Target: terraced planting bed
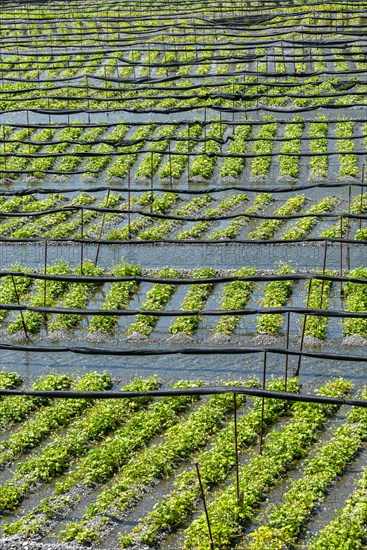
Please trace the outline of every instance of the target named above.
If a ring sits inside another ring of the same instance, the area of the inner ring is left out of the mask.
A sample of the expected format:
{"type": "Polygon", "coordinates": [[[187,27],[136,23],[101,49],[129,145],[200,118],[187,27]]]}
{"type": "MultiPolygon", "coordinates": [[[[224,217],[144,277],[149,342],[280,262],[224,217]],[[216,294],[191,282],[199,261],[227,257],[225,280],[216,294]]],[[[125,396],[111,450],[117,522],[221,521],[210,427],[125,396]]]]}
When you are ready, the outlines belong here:
{"type": "Polygon", "coordinates": [[[126,548],[131,550],[358,549],[367,546],[366,486],[367,394],[367,234],[366,1],[352,3],[208,1],[31,2],[3,1],[0,16],[0,335],[0,549],[126,548]]]}

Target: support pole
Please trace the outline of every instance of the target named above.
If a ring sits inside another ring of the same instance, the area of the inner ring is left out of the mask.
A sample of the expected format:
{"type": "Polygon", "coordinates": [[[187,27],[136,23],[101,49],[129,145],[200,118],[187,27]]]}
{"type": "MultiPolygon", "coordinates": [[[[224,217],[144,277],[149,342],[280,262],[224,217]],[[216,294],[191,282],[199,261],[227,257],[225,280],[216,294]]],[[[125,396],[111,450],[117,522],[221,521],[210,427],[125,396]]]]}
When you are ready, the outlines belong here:
{"type": "Polygon", "coordinates": [[[150,213],[154,212],[153,211],[154,192],[153,191],[153,153],[152,151],[150,156],[151,172],[150,176],[151,192],[151,196],[150,209],[150,213]]]}
{"type": "MultiPolygon", "coordinates": [[[[102,218],[101,226],[99,236],[99,240],[101,240],[104,228],[106,213],[107,212],[104,212],[102,218]]],[[[95,266],[97,266],[99,256],[100,248],[100,241],[97,246],[97,248],[95,260],[95,266]]],[[[109,189],[107,193],[106,204],[106,208],[108,208],[109,203],[110,191],[109,189]]]]}
{"type": "Polygon", "coordinates": [[[190,148],[190,125],[188,125],[188,165],[187,178],[187,182],[189,186],[190,178],[190,156],[189,152],[190,148]]]}
{"type": "Polygon", "coordinates": [[[234,430],[235,452],[235,457],[236,479],[236,486],[237,500],[238,506],[241,506],[240,486],[239,477],[239,465],[238,444],[237,421],[237,402],[236,395],[234,392],[233,396],[234,414],[234,430]]]}
{"type": "MultiPolygon", "coordinates": [[[[365,178],[365,164],[363,164],[362,169],[362,184],[360,198],[360,209],[361,213],[363,209],[363,198],[364,186],[363,186],[365,178]]],[[[359,219],[359,229],[362,229],[362,219],[359,219]]]]}
{"type": "MultiPolygon", "coordinates": [[[[45,240],[44,255],[44,273],[46,276],[47,272],[47,268],[48,250],[48,242],[49,241],[45,240]]],[[[45,278],[44,283],[44,287],[43,291],[44,291],[43,301],[44,307],[46,307],[47,293],[47,281],[45,278]]],[[[47,315],[48,314],[44,313],[44,323],[47,328],[47,315]]]]}
{"type": "Polygon", "coordinates": [[[131,240],[131,170],[129,167],[128,172],[128,239],[131,240]]]}
{"type": "MultiPolygon", "coordinates": [[[[300,344],[300,352],[304,351],[303,350],[304,339],[307,320],[307,314],[305,314],[303,322],[301,337],[300,344]]],[[[309,286],[308,291],[306,309],[308,309],[309,308],[309,304],[312,285],[313,279],[311,278],[309,282],[309,286]]],[[[300,369],[302,360],[302,356],[300,355],[299,354],[298,360],[297,367],[294,374],[295,376],[299,376],[300,369]]]]}
{"type": "MultiPolygon", "coordinates": [[[[328,242],[326,240],[325,242],[324,253],[323,262],[323,266],[322,271],[323,275],[325,275],[326,267],[327,249],[328,242]]],[[[322,301],[324,289],[324,280],[322,280],[321,289],[321,299],[320,310],[322,307],[322,301]]]]}
{"type": "MultiPolygon", "coordinates": [[[[83,275],[83,269],[84,255],[83,242],[81,242],[80,259],[80,267],[81,275],[83,275]]],[[[81,237],[82,241],[84,237],[84,210],[82,206],[81,208],[81,237]]]]}
{"type": "MultiPolygon", "coordinates": [[[[290,339],[290,312],[288,312],[287,315],[286,343],[286,347],[287,351],[289,349],[290,339]]],[[[289,357],[288,353],[285,357],[285,373],[284,390],[287,391],[288,375],[289,357]]]]}
{"type": "Polygon", "coordinates": [[[202,498],[203,502],[204,510],[206,518],[208,528],[210,543],[210,550],[215,550],[214,542],[213,539],[212,534],[209,517],[207,508],[205,495],[204,490],[201,479],[199,467],[198,463],[195,463],[196,470],[199,484],[202,498]]]}
{"type": "MultiPolygon", "coordinates": [[[[23,312],[24,311],[20,310],[20,313],[22,324],[25,337],[28,340],[30,340],[27,330],[26,324],[24,318],[23,312]]],[[[14,291],[18,305],[21,306],[19,296],[16,285],[15,280],[13,275],[10,277],[12,278],[12,282],[14,289],[14,291]]]]}
{"type": "MultiPolygon", "coordinates": [[[[342,245],[343,231],[342,223],[343,219],[343,217],[341,214],[340,219],[340,276],[342,276],[343,272],[343,249],[342,245]]],[[[343,289],[342,282],[340,282],[340,294],[342,297],[343,289]]]]}
{"type": "Polygon", "coordinates": [[[169,151],[169,162],[170,180],[170,187],[172,190],[173,185],[172,176],[172,165],[171,148],[171,141],[170,139],[168,143],[169,151]]]}
{"type": "MultiPolygon", "coordinates": [[[[347,269],[349,272],[350,268],[350,246],[348,242],[347,244],[346,261],[347,265],[347,269]]],[[[348,214],[352,213],[351,212],[351,185],[349,185],[348,198],[348,214]]],[[[347,237],[348,241],[350,237],[350,218],[348,218],[347,237]]]]}
{"type": "MultiPolygon", "coordinates": [[[[264,427],[264,412],[265,400],[263,396],[262,401],[261,416],[260,437],[259,454],[262,455],[263,449],[264,427]]],[[[263,371],[262,389],[265,389],[266,385],[266,381],[267,361],[267,353],[265,350],[264,354],[263,371]]]]}

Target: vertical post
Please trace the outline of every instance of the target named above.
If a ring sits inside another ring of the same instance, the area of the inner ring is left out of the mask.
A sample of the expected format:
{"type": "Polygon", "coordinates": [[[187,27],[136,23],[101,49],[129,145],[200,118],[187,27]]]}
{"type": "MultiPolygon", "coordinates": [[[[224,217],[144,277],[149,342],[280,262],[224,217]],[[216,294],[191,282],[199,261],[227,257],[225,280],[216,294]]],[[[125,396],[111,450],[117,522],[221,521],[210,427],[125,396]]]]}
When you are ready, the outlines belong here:
{"type": "MultiPolygon", "coordinates": [[[[4,156],[4,159],[5,171],[7,171],[7,156],[4,156]]],[[[4,154],[6,154],[5,141],[5,135],[4,138],[4,154]]]]}
{"type": "MultiPolygon", "coordinates": [[[[362,183],[360,199],[360,210],[362,214],[363,206],[363,196],[364,186],[363,186],[365,178],[365,164],[363,164],[362,169],[362,183]]],[[[360,219],[359,222],[359,229],[362,229],[362,219],[360,219]]]]}
{"type": "Polygon", "coordinates": [[[189,185],[190,177],[190,153],[189,155],[190,147],[190,123],[188,126],[188,161],[187,184],[188,183],[189,185]]]}
{"type": "Polygon", "coordinates": [[[201,479],[199,467],[198,463],[195,463],[196,470],[199,484],[202,498],[203,502],[203,505],[207,523],[209,535],[210,543],[210,550],[215,550],[210,523],[207,507],[206,502],[205,495],[201,479]]]}
{"type": "MultiPolygon", "coordinates": [[[[340,218],[340,276],[342,276],[343,272],[343,249],[342,245],[343,231],[343,217],[341,213],[340,218]]],[[[340,284],[340,294],[342,295],[343,290],[342,285],[342,281],[340,284]]]]}
{"type": "MultiPolygon", "coordinates": [[[[5,170],[6,168],[6,159],[5,155],[6,151],[5,140],[6,142],[5,135],[4,131],[2,131],[3,145],[3,150],[4,158],[5,170]]],[[[2,175],[3,181],[6,177],[6,175],[4,171],[2,171],[2,175]]]]}
{"type": "MultiPolygon", "coordinates": [[[[301,337],[300,344],[300,352],[304,351],[303,350],[304,339],[307,320],[307,314],[305,314],[303,322],[301,337]]],[[[309,304],[312,285],[313,280],[311,277],[309,284],[307,299],[306,309],[310,308],[309,307],[309,304]]],[[[302,356],[300,355],[299,355],[298,359],[297,368],[296,366],[295,376],[299,376],[300,369],[302,360],[302,356]]]]}
{"type": "MultiPolygon", "coordinates": [[[[30,339],[28,335],[27,329],[22,310],[20,310],[20,313],[22,324],[25,337],[27,340],[31,340],[30,339]]],[[[20,306],[20,301],[19,296],[16,285],[15,280],[13,275],[10,277],[12,278],[12,282],[14,289],[14,291],[18,305],[20,306]]]]}
{"type": "Polygon", "coordinates": [[[89,92],[89,83],[88,74],[86,77],[87,95],[87,102],[88,114],[90,117],[89,109],[90,111],[90,107],[89,92]]]}
{"type": "MultiPolygon", "coordinates": [[[[289,350],[290,338],[290,312],[288,312],[287,315],[286,344],[286,349],[289,350]]],[[[287,391],[288,373],[289,360],[289,356],[290,355],[286,354],[285,367],[285,373],[284,390],[287,391]]]]}
{"type": "Polygon", "coordinates": [[[169,162],[170,180],[170,187],[172,190],[173,185],[172,178],[172,165],[171,148],[171,140],[168,141],[169,153],[169,162]]]}
{"type": "Polygon", "coordinates": [[[131,195],[130,191],[131,187],[131,170],[129,166],[128,173],[128,239],[131,240],[131,195]]]}
{"type": "MultiPolygon", "coordinates": [[[[48,273],[47,272],[47,268],[48,248],[48,242],[49,241],[45,240],[44,255],[44,274],[48,273]]],[[[47,295],[47,281],[45,278],[44,283],[44,287],[43,292],[44,290],[43,303],[44,307],[46,307],[47,295]]],[[[44,315],[44,323],[47,327],[47,316],[45,312],[44,315]]]]}
{"type": "Polygon", "coordinates": [[[150,67],[151,61],[150,48],[150,44],[148,41],[148,74],[150,79],[151,73],[151,65],[150,67]]]}
{"type": "Polygon", "coordinates": [[[193,29],[194,30],[195,42],[195,54],[196,62],[198,61],[198,57],[197,44],[196,29],[195,25],[193,29]]]}
{"type": "MultiPolygon", "coordinates": [[[[83,240],[84,236],[84,210],[82,206],[81,208],[81,240],[83,240]]],[[[80,267],[81,275],[83,275],[83,265],[84,257],[83,259],[84,253],[83,246],[83,242],[81,242],[80,261],[80,267]]]]}
{"type": "Polygon", "coordinates": [[[236,395],[234,392],[233,396],[234,414],[234,429],[235,451],[235,457],[236,479],[236,485],[237,501],[239,507],[240,505],[240,494],[239,471],[239,465],[238,444],[237,421],[237,402],[236,395]]]}
{"type": "MultiPolygon", "coordinates": [[[[325,241],[324,253],[323,264],[323,271],[322,269],[323,275],[325,275],[326,267],[327,249],[327,245],[328,243],[329,242],[325,241]]],[[[321,299],[320,310],[322,307],[323,296],[324,286],[324,279],[322,280],[321,289],[321,299]]]]}
{"type": "MultiPolygon", "coordinates": [[[[104,212],[102,218],[101,226],[99,236],[99,241],[101,240],[103,232],[105,221],[106,212],[104,212]]],[[[95,260],[95,266],[97,266],[99,256],[100,246],[101,243],[100,242],[97,244],[97,248],[95,260]]],[[[107,193],[106,204],[106,208],[108,208],[109,203],[110,191],[109,189],[107,193]]]]}
{"type": "MultiPolygon", "coordinates": [[[[264,426],[264,411],[265,399],[266,398],[262,397],[261,419],[260,433],[260,437],[259,454],[261,455],[263,451],[264,426]]],[[[265,350],[264,354],[263,371],[262,389],[264,389],[265,391],[266,383],[267,359],[267,353],[265,350]]]]}
{"type": "MultiPolygon", "coordinates": [[[[294,52],[293,61],[294,69],[294,73],[295,75],[297,71],[296,70],[296,57],[294,52]]],[[[282,52],[283,54],[283,50],[282,48],[282,52]]],[[[304,50],[303,51],[304,53],[304,50]]],[[[283,58],[284,60],[284,57],[283,58]]]]}
{"type": "MultiPolygon", "coordinates": [[[[220,111],[220,132],[221,136],[223,136],[222,131],[222,111],[220,111]]],[[[221,138],[220,151],[221,155],[223,152],[223,138],[221,138]]],[[[234,127],[232,125],[232,132],[234,127]]]]}
{"type": "MultiPolygon", "coordinates": [[[[347,250],[346,257],[347,269],[350,270],[350,246],[348,242],[347,245],[347,250]]],[[[348,198],[348,214],[352,213],[351,212],[351,185],[349,185],[348,198]]],[[[349,241],[350,235],[350,218],[348,218],[347,233],[347,238],[349,241]]]]}
{"type": "Polygon", "coordinates": [[[106,69],[106,65],[104,65],[104,74],[105,82],[104,80],[105,94],[105,100],[106,98],[105,104],[105,108],[107,112],[108,110],[108,106],[107,99],[108,95],[107,86],[107,78],[106,69]]]}
{"type": "Polygon", "coordinates": [[[232,89],[233,99],[232,106],[233,110],[232,115],[232,120],[234,123],[235,117],[235,108],[234,91],[234,84],[232,84],[232,89]]]}
{"type": "MultiPolygon", "coordinates": [[[[29,112],[27,109],[26,113],[27,121],[27,122],[28,127],[30,122],[29,117],[29,112]]],[[[28,130],[28,139],[30,139],[29,134],[29,127],[28,130]]]]}
{"type": "MultiPolygon", "coordinates": [[[[118,80],[120,78],[119,67],[118,62],[119,60],[117,58],[116,64],[116,68],[117,76],[118,80]]],[[[135,74],[135,65],[134,68],[134,78],[136,77],[135,74]]]]}
{"type": "Polygon", "coordinates": [[[153,187],[153,153],[152,151],[150,156],[151,162],[151,183],[151,195],[150,210],[151,214],[153,211],[153,202],[154,198],[153,187]]]}

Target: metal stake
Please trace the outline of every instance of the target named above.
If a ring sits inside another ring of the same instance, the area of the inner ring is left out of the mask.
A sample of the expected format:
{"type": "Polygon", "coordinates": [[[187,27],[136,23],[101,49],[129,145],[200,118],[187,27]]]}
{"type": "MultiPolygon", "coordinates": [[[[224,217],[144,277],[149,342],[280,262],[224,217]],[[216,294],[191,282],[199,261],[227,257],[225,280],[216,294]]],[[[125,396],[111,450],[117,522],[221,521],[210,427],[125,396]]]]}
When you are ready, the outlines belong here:
{"type": "MultiPolygon", "coordinates": [[[[301,337],[300,344],[300,352],[302,352],[303,348],[305,332],[307,319],[307,314],[305,314],[303,322],[301,337]]],[[[313,279],[310,279],[308,291],[306,309],[308,309],[309,305],[311,291],[313,279]]],[[[299,355],[298,360],[297,367],[294,374],[295,376],[299,376],[300,369],[301,365],[302,357],[303,356],[299,355]]]]}
{"type": "MultiPolygon", "coordinates": [[[[84,210],[82,206],[81,208],[81,240],[83,240],[84,236],[84,210]]],[[[81,275],[83,275],[83,265],[84,257],[83,259],[84,253],[83,246],[83,242],[81,242],[81,246],[80,263],[80,267],[81,275]]]]}
{"type": "MultiPolygon", "coordinates": [[[[363,164],[362,169],[362,183],[360,199],[360,208],[362,214],[363,206],[363,194],[364,188],[363,186],[365,178],[365,164],[363,164]]],[[[359,229],[362,229],[362,219],[360,219],[359,222],[359,229]]]]}
{"type": "MultiPolygon", "coordinates": [[[[342,223],[343,217],[341,213],[340,220],[340,276],[342,276],[343,270],[343,251],[342,244],[343,230],[342,223]]],[[[343,291],[342,282],[340,282],[340,293],[342,296],[343,291]]]]}
{"type": "MultiPolygon", "coordinates": [[[[48,247],[48,242],[49,241],[45,240],[44,257],[44,274],[48,273],[47,272],[47,267],[48,247]]],[[[44,298],[43,296],[44,307],[46,307],[47,291],[47,281],[45,278],[44,283],[44,298]]],[[[47,316],[45,312],[44,315],[44,323],[47,328],[47,316]]]]}
{"type": "MultiPolygon", "coordinates": [[[[104,212],[102,218],[101,226],[99,236],[99,240],[101,240],[103,232],[105,221],[106,212],[104,212]]],[[[97,246],[97,248],[95,260],[95,266],[97,266],[99,256],[100,246],[101,243],[99,242],[97,246]]],[[[110,195],[110,191],[109,189],[107,193],[106,204],[106,208],[108,208],[109,199],[110,195]]]]}
{"type": "Polygon", "coordinates": [[[187,182],[189,185],[190,177],[190,153],[189,155],[190,149],[190,123],[188,126],[188,148],[187,146],[188,154],[188,167],[187,178],[187,182]]]}
{"type": "Polygon", "coordinates": [[[150,156],[151,162],[151,196],[150,211],[152,214],[153,210],[153,202],[154,198],[153,187],[153,153],[152,151],[150,156]]]}
{"type": "Polygon", "coordinates": [[[130,213],[131,207],[131,195],[130,191],[131,185],[131,171],[129,167],[128,172],[128,239],[131,240],[131,211],[130,213]]]}
{"type": "MultiPolygon", "coordinates": [[[[289,349],[290,337],[290,312],[288,312],[287,315],[287,324],[286,347],[287,351],[289,349]]],[[[284,387],[285,391],[287,391],[288,373],[289,357],[288,353],[285,357],[285,378],[284,387]]]]}
{"type": "Polygon", "coordinates": [[[210,550],[215,550],[214,541],[212,535],[211,527],[207,508],[204,490],[201,479],[198,463],[195,463],[196,470],[200,488],[204,509],[205,514],[208,528],[210,543],[210,550]]]}
{"type": "Polygon", "coordinates": [[[235,117],[235,108],[234,91],[234,84],[232,84],[232,92],[233,96],[232,109],[233,107],[232,116],[232,120],[234,123],[235,117]]]}
{"type": "Polygon", "coordinates": [[[234,428],[235,450],[235,457],[236,479],[236,486],[237,500],[238,506],[241,506],[240,486],[239,479],[239,465],[238,444],[237,421],[237,402],[236,395],[234,392],[233,396],[234,412],[234,428]]]}
{"type": "MultiPolygon", "coordinates": [[[[350,270],[350,246],[348,242],[347,245],[347,250],[346,257],[347,269],[350,270]]],[[[348,200],[348,214],[350,214],[351,210],[351,185],[349,185],[348,200]]],[[[347,234],[347,238],[349,241],[350,235],[350,218],[348,218],[347,234]]]]}
{"type": "MultiPolygon", "coordinates": [[[[25,337],[28,340],[30,340],[27,330],[26,324],[24,319],[23,312],[24,311],[20,310],[20,313],[22,324],[25,337]]],[[[13,285],[16,298],[18,304],[20,307],[20,301],[19,296],[16,285],[15,280],[13,275],[11,275],[13,285]]]]}
{"type": "Polygon", "coordinates": [[[170,188],[172,189],[173,184],[172,179],[172,165],[171,148],[171,141],[170,139],[168,143],[169,151],[169,161],[170,179],[170,188]]]}
{"type": "MultiPolygon", "coordinates": [[[[261,419],[260,433],[260,437],[259,454],[262,455],[263,449],[264,426],[264,409],[265,399],[263,396],[262,400],[261,419]]],[[[264,355],[263,372],[262,389],[265,389],[266,385],[266,381],[267,359],[267,353],[265,350],[264,355]]]]}
{"type": "MultiPolygon", "coordinates": [[[[326,267],[327,248],[328,241],[325,241],[324,253],[323,264],[323,275],[325,275],[326,267]]],[[[321,289],[321,299],[320,310],[322,307],[322,302],[324,287],[324,280],[322,280],[321,289]]]]}

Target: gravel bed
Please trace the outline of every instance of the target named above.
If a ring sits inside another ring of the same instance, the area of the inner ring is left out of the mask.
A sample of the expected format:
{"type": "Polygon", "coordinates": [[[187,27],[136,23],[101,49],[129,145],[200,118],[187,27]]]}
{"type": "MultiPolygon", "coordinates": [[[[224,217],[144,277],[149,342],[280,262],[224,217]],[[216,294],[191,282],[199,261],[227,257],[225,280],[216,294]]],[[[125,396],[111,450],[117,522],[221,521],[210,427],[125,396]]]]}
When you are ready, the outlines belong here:
{"type": "Polygon", "coordinates": [[[76,543],[63,543],[59,541],[52,543],[43,543],[35,541],[31,541],[27,539],[20,535],[16,535],[0,539],[0,550],[18,550],[22,549],[35,550],[71,550],[80,549],[84,547],[76,543]]]}

